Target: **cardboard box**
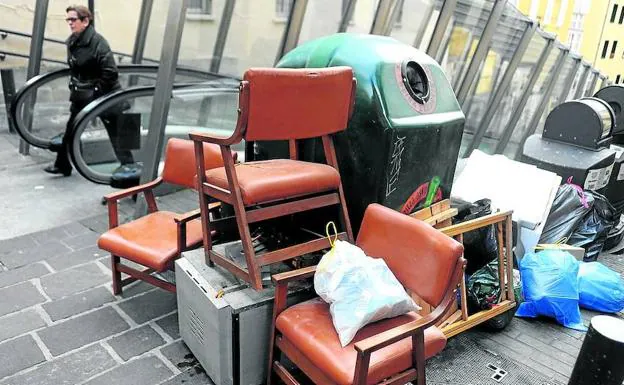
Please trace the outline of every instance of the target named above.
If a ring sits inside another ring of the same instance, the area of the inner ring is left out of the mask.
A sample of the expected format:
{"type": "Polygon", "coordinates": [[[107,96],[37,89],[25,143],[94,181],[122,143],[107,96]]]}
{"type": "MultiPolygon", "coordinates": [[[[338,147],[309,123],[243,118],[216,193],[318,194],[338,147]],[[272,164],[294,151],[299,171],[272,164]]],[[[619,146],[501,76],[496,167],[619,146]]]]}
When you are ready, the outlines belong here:
{"type": "Polygon", "coordinates": [[[571,254],[579,261],[583,261],[585,253],[584,248],[576,246],[572,246],[565,244],[538,244],[535,248],[535,252],[537,252],[548,249],[557,249],[569,252],[571,254]]]}

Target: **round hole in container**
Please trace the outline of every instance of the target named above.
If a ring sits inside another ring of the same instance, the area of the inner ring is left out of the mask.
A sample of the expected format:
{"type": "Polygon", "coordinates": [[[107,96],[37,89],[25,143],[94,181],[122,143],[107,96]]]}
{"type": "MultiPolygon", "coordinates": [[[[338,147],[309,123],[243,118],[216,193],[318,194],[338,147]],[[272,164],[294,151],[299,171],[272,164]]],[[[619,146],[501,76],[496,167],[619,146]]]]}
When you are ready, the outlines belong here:
{"type": "Polygon", "coordinates": [[[430,94],[429,80],[422,66],[413,61],[408,61],[402,65],[402,76],[404,84],[410,95],[413,99],[422,104],[428,101],[430,94]]]}

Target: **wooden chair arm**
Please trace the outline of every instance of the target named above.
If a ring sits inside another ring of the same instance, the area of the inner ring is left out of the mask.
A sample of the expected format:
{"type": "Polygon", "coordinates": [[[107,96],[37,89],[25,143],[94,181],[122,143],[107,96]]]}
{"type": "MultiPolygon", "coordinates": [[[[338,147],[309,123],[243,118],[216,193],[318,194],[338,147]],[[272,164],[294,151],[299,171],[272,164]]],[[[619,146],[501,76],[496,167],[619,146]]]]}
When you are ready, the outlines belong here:
{"type": "Polygon", "coordinates": [[[454,225],[443,228],[437,229],[450,237],[452,237],[477,229],[493,224],[505,221],[507,217],[512,215],[513,211],[505,211],[491,214],[478,218],[454,225]]]}
{"type": "Polygon", "coordinates": [[[316,265],[287,272],[279,273],[272,276],[273,282],[277,285],[282,285],[287,284],[291,282],[305,279],[313,276],[316,270],[316,265]]]}
{"type": "MultiPolygon", "coordinates": [[[[196,209],[182,214],[178,214],[174,216],[174,221],[178,224],[182,223],[186,223],[192,220],[199,218],[201,215],[201,209],[196,209]]],[[[211,211],[218,209],[221,205],[220,202],[214,202],[209,204],[208,210],[211,211]]]]}
{"type": "Polygon", "coordinates": [[[115,201],[115,202],[122,198],[140,193],[154,188],[161,183],[163,178],[159,177],[154,180],[150,182],[140,185],[123,190],[105,195],[104,198],[108,203],[115,201]]]}
{"type": "Polygon", "coordinates": [[[189,133],[189,137],[194,141],[199,142],[204,142],[216,144],[222,146],[230,146],[236,143],[240,142],[241,138],[236,131],[229,137],[220,137],[212,136],[202,132],[193,132],[189,133]]]}

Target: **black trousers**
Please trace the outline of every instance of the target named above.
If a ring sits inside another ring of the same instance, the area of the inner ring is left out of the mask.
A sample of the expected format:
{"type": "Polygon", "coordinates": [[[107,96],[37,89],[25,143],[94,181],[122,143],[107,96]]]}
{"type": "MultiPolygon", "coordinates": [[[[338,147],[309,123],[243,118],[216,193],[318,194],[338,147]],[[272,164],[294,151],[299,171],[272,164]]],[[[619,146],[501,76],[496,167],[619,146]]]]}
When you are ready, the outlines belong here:
{"type": "MultiPolygon", "coordinates": [[[[112,138],[116,138],[119,127],[117,127],[118,116],[122,113],[121,108],[112,107],[100,115],[100,117],[105,127],[113,145],[113,149],[117,158],[122,165],[127,164],[134,163],[133,155],[130,150],[124,150],[120,149],[115,146],[116,141],[112,138]]],[[[73,125],[74,120],[77,115],[85,105],[80,105],[72,103],[70,110],[70,117],[67,123],[62,142],[62,148],[58,150],[55,166],[62,170],[68,170],[72,168],[69,158],[69,149],[70,143],[68,143],[70,131],[73,125]]]]}

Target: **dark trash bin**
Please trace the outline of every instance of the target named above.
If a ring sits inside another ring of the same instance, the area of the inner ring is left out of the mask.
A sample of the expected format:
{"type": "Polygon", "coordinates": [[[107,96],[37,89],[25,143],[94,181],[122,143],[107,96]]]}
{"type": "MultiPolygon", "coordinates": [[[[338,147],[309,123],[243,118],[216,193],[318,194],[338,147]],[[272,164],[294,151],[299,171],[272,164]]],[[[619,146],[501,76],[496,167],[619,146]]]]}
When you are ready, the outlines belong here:
{"type": "MultiPolygon", "coordinates": [[[[340,33],[310,41],[289,52],[276,66],[286,68],[318,68],[334,66],[351,66],[358,83],[354,111],[347,130],[335,136],[335,145],[349,212],[354,232],[358,230],[365,208],[371,203],[378,203],[405,213],[410,213],[438,201],[449,197],[465,122],[465,118],[444,72],[436,61],[419,50],[389,37],[340,33]]],[[[253,146],[253,159],[288,157],[288,144],[259,142],[253,146]]],[[[324,161],[321,142],[305,142],[300,148],[300,156],[305,160],[324,161]]]]}

